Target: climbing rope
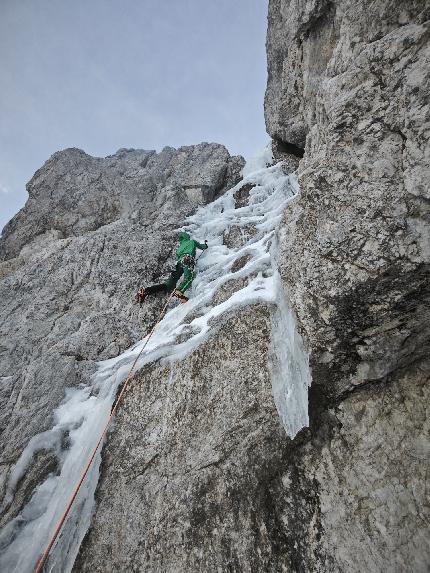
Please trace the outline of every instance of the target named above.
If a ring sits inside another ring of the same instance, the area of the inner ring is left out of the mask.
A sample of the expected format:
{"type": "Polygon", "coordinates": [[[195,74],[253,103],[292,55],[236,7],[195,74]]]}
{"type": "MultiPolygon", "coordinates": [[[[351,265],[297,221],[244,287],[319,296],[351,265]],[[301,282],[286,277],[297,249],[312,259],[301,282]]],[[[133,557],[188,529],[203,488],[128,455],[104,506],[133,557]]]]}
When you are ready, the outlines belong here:
{"type": "Polygon", "coordinates": [[[83,471],[76,485],[65,509],[46,548],[36,566],[35,573],[40,573],[52,547],[55,542],[66,519],[83,482],[91,466],[98,449],[109,427],[129,383],[134,375],[134,370],[139,359],[158,325],[161,321],[166,311],[168,305],[174,293],[172,290],[155,324],[151,330],[145,342],[134,361],[130,369],[119,395],[112,408],[110,416],[104,428],[99,437],[96,445],[93,450],[83,471]]]}

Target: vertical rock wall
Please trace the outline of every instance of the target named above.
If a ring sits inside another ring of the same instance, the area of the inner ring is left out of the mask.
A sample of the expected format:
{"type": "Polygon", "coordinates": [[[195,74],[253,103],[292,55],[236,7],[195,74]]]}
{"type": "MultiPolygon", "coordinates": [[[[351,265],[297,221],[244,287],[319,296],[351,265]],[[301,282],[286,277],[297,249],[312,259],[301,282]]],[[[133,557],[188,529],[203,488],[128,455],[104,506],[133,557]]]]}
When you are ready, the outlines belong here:
{"type": "Polygon", "coordinates": [[[135,379],[117,418],[115,429],[104,452],[103,472],[98,491],[98,505],[90,532],[74,568],[75,572],[142,571],[176,572],[181,571],[277,571],[289,556],[280,557],[279,550],[286,543],[278,497],[282,490],[281,469],[286,463],[287,441],[274,404],[267,366],[270,336],[270,315],[268,307],[256,305],[224,319],[216,335],[181,362],[174,364],[172,369],[158,366],[145,368],[135,379]]]}
{"type": "Polygon", "coordinates": [[[380,379],[396,369],[429,355],[430,330],[428,325],[430,249],[428,187],[429,165],[429,41],[428,7],[426,2],[304,2],[272,1],[269,9],[268,50],[269,78],[265,106],[268,131],[275,139],[306,148],[299,167],[302,196],[285,215],[283,275],[300,322],[308,338],[314,364],[314,382],[324,379],[324,390],[336,395],[364,382],[380,379]]]}
{"type": "Polygon", "coordinates": [[[301,193],[285,213],[281,245],[281,273],[310,354],[313,379],[310,400],[310,429],[303,437],[306,444],[294,444],[295,462],[290,472],[295,509],[288,519],[289,523],[301,514],[303,525],[293,537],[300,558],[293,571],[426,571],[430,560],[428,480],[430,445],[428,414],[430,283],[429,278],[430,238],[429,187],[430,151],[428,141],[430,129],[430,5],[424,1],[381,1],[270,0],[267,43],[268,79],[265,103],[266,125],[278,149],[294,150],[301,158],[298,170],[301,193]],[[309,490],[315,506],[311,513],[306,513],[309,490]]]}

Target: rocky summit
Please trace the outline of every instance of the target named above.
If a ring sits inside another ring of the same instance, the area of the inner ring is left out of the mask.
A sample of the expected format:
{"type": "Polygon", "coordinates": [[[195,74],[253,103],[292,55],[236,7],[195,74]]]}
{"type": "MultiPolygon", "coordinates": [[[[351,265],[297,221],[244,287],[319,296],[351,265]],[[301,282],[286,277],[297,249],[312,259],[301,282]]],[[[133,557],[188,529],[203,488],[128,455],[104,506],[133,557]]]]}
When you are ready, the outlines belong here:
{"type": "Polygon", "coordinates": [[[0,243],[0,355],[1,363],[0,570],[18,573],[33,571],[109,416],[113,403],[136,360],[136,372],[46,563],[48,571],[100,572],[127,571],[166,572],[425,573],[430,562],[429,507],[430,415],[429,147],[430,117],[430,7],[425,0],[269,0],[267,42],[268,78],[264,109],[272,149],[246,163],[220,145],[207,143],[159,152],[123,149],[106,158],[94,158],[75,148],[55,153],[28,183],[28,203],[4,229],[0,243]],[[138,287],[164,279],[175,262],[174,246],[179,229],[210,245],[197,259],[198,272],[187,304],[170,303],[162,316],[166,296],[149,296],[142,307],[132,302],[138,287]],[[145,337],[158,320],[153,337],[145,337]]]}

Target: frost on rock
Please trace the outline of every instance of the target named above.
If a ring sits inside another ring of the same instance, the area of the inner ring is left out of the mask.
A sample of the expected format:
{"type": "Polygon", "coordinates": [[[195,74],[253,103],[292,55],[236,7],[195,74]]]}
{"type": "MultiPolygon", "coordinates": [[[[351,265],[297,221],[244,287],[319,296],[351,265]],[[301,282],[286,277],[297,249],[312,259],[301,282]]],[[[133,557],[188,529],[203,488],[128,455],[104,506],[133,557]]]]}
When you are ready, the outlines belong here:
{"type": "MultiPolygon", "coordinates": [[[[222,316],[248,305],[265,302],[272,310],[273,322],[271,371],[274,397],[280,417],[287,433],[291,438],[308,423],[307,394],[310,378],[307,358],[298,335],[276,267],[277,230],[286,206],[299,189],[294,176],[285,174],[281,165],[266,167],[272,158],[267,148],[260,157],[254,158],[245,166],[242,181],[217,200],[201,208],[187,220],[184,229],[197,239],[207,239],[211,249],[202,253],[198,261],[198,271],[189,303],[170,309],[158,326],[137,364],[137,369],[157,360],[166,366],[183,359],[212,335],[222,316]],[[243,286],[233,291],[225,301],[217,302],[216,295],[231,281],[243,281],[243,286]],[[244,232],[240,246],[230,247],[225,244],[225,237],[234,228],[244,232]],[[249,194],[245,205],[237,207],[236,196],[244,187],[249,194]],[[235,265],[239,260],[244,261],[241,265],[235,265]],[[251,226],[254,232],[246,233],[251,226]]],[[[68,392],[63,403],[55,412],[55,423],[52,429],[34,438],[23,452],[12,473],[7,489],[7,504],[13,499],[14,489],[33,455],[42,448],[57,452],[59,467],[57,475],[50,474],[36,489],[22,512],[3,529],[0,535],[0,569],[12,573],[32,571],[59,519],[108,417],[119,386],[125,379],[133,362],[147,339],[143,339],[117,357],[102,362],[89,384],[68,392]],[[67,436],[68,448],[61,447],[63,436],[67,436]]],[[[81,542],[90,523],[101,458],[98,453],[59,538],[48,559],[48,571],[71,572],[81,542]]]]}
{"type": "Polygon", "coordinates": [[[266,146],[261,153],[251,157],[247,160],[242,170],[242,177],[247,177],[247,176],[272,164],[273,162],[272,144],[270,141],[266,146]]]}

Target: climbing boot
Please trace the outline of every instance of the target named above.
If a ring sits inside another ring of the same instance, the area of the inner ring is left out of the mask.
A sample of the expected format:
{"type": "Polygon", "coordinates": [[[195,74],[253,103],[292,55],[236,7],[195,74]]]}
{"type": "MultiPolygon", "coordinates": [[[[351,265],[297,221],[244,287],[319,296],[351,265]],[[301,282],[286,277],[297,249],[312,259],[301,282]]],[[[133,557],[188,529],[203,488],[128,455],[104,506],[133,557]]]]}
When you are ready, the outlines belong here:
{"type": "Polygon", "coordinates": [[[173,295],[177,298],[183,303],[187,302],[189,300],[188,297],[185,296],[183,292],[178,289],[174,289],[176,290],[173,293],[173,295]]]}

